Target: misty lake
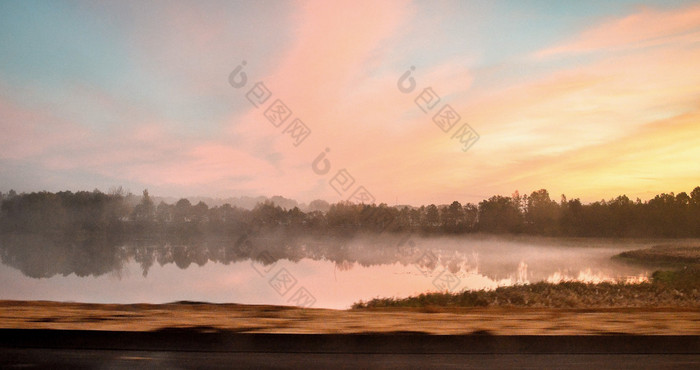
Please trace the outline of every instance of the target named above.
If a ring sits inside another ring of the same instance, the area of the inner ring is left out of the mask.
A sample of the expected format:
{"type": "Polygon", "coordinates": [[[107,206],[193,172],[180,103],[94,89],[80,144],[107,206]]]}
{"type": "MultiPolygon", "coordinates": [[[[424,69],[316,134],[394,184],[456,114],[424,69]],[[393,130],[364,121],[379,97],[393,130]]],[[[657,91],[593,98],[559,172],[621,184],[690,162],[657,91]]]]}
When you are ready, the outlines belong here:
{"type": "Polygon", "coordinates": [[[248,240],[150,244],[145,242],[111,246],[107,243],[77,247],[73,244],[61,245],[39,237],[25,236],[3,241],[0,250],[2,261],[0,268],[0,299],[70,301],[104,303],[163,303],[177,301],[201,301],[223,303],[291,305],[321,308],[346,309],[356,301],[380,297],[403,297],[430,291],[457,291],[545,281],[575,280],[589,282],[614,281],[645,281],[653,270],[620,262],[610,258],[623,251],[648,247],[660,241],[636,241],[515,238],[511,239],[481,236],[427,238],[395,235],[378,237],[356,237],[345,240],[293,239],[271,236],[248,240]]]}

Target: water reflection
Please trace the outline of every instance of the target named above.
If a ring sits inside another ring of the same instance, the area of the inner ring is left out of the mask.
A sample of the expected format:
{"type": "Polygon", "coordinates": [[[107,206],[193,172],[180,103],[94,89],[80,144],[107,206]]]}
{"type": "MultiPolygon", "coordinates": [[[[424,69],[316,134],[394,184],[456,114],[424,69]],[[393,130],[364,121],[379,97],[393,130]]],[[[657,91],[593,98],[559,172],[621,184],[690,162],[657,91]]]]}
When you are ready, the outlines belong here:
{"type": "MultiPolygon", "coordinates": [[[[616,262],[609,257],[625,250],[645,247],[652,244],[608,241],[573,241],[550,239],[510,239],[482,237],[430,238],[402,235],[365,236],[349,238],[300,236],[270,233],[263,235],[241,235],[226,239],[206,238],[181,238],[130,240],[89,238],[70,240],[27,234],[4,235],[0,241],[0,255],[3,264],[19,271],[29,278],[49,278],[50,283],[67,276],[73,283],[77,277],[93,277],[110,276],[111,280],[102,282],[106,289],[117,284],[123,275],[138,271],[142,282],[158,282],[165,270],[172,282],[169,288],[139,287],[139,302],[171,301],[181,299],[253,303],[290,304],[285,297],[277,297],[270,284],[271,275],[262,276],[255,266],[284,268],[319,300],[317,307],[345,308],[357,300],[383,296],[414,294],[430,290],[453,290],[491,288],[496,286],[541,281],[577,280],[595,282],[622,279],[641,281],[649,274],[649,270],[616,262]],[[186,294],[184,286],[175,283],[193,270],[197,269],[197,278],[187,277],[192,286],[186,294]],[[211,279],[223,279],[227,284],[211,286],[211,279]],[[155,295],[154,289],[165,289],[169,294],[155,295]],[[157,269],[160,277],[152,278],[148,273],[157,269]],[[215,293],[217,288],[228,292],[225,296],[215,293]],[[239,276],[236,281],[228,281],[232,273],[239,276]]],[[[30,296],[34,299],[56,299],[18,292],[20,283],[12,282],[5,284],[7,294],[0,299],[30,296]]],[[[71,298],[76,300],[124,302],[131,300],[112,288],[112,295],[100,295],[100,299],[87,297],[71,298]]],[[[129,284],[137,280],[129,274],[129,284]]]]}

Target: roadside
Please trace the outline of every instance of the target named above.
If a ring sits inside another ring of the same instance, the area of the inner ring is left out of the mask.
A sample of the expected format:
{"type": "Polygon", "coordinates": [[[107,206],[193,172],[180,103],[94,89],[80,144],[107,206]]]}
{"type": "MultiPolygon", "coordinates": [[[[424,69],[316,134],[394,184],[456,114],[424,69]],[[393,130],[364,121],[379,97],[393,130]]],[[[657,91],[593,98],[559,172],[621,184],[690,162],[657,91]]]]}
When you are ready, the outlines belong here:
{"type": "Polygon", "coordinates": [[[475,333],[501,335],[583,335],[621,333],[629,334],[700,335],[700,311],[695,308],[566,309],[542,308],[442,308],[427,312],[420,308],[345,310],[313,309],[273,306],[198,303],[190,302],[155,305],[147,304],[131,304],[127,305],[68,303],[33,301],[0,301],[0,328],[131,331],[172,330],[176,328],[192,328],[203,332],[220,330],[251,333],[334,333],[405,332],[435,334],[470,334],[475,333]]]}

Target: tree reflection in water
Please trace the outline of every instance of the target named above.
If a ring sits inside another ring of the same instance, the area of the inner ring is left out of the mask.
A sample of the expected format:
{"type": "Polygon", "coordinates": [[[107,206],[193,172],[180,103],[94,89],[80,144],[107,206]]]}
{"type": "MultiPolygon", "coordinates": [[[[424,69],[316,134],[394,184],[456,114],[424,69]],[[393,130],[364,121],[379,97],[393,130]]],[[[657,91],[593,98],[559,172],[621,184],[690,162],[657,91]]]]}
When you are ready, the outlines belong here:
{"type": "Polygon", "coordinates": [[[18,269],[27,276],[35,278],[47,278],[56,275],[97,276],[120,270],[129,262],[134,261],[140,265],[144,278],[155,263],[161,266],[173,264],[184,270],[193,264],[203,266],[209,262],[227,264],[250,260],[267,265],[283,259],[295,262],[305,259],[332,261],[342,271],[351,269],[355,264],[366,266],[397,263],[407,264],[416,261],[417,250],[410,251],[410,255],[406,255],[407,250],[393,247],[400,236],[378,238],[371,246],[364,243],[351,243],[352,238],[319,237],[309,238],[272,232],[266,235],[251,235],[245,234],[230,238],[199,236],[180,237],[171,235],[166,238],[156,239],[125,240],[121,238],[91,237],[80,240],[74,240],[37,234],[15,234],[3,235],[0,239],[0,256],[4,264],[18,269]],[[263,258],[263,253],[273,258],[263,258]]]}

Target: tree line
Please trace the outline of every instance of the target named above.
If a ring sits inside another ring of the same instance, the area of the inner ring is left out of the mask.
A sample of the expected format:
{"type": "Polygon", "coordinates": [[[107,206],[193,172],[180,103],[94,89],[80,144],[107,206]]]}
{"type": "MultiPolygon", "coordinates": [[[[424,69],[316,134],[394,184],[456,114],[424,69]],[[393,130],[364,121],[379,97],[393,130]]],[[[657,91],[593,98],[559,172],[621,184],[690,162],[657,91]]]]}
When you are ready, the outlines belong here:
{"type": "Polygon", "coordinates": [[[545,188],[524,196],[516,192],[510,196],[497,195],[476,204],[455,201],[448,205],[430,205],[418,207],[367,204],[312,202],[313,207],[304,211],[297,207],[283,208],[270,201],[261,202],[251,210],[226,204],[212,207],[201,201],[195,204],[184,198],[171,205],[162,201],[156,205],[146,189],[140,198],[119,189],[104,193],[98,190],[73,192],[0,193],[0,231],[4,233],[35,233],[79,240],[91,238],[146,238],[174,236],[180,239],[212,234],[233,236],[274,230],[300,234],[351,235],[358,233],[407,232],[423,234],[461,234],[466,233],[517,234],[575,237],[700,237],[700,185],[689,193],[662,193],[647,201],[631,200],[626,196],[584,204],[578,199],[569,200],[563,194],[559,202],[552,200],[545,188]]]}

